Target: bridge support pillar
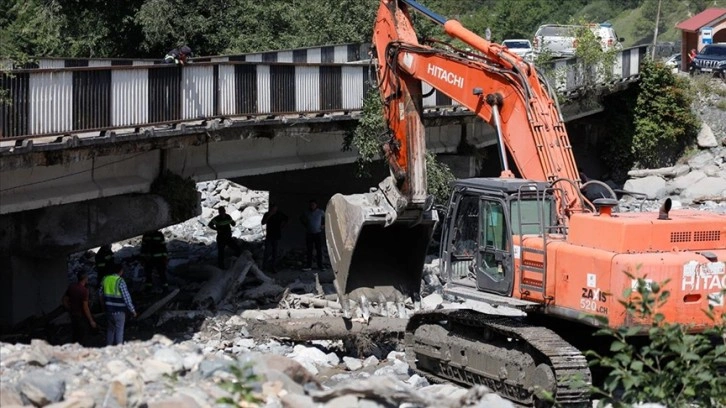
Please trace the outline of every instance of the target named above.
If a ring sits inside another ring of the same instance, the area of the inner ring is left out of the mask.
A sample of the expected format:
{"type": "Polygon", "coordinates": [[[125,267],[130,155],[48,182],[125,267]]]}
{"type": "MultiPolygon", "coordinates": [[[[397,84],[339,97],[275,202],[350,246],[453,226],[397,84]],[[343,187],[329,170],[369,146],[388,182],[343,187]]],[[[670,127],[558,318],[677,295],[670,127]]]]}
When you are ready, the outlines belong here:
{"type": "Polygon", "coordinates": [[[0,256],[0,262],[3,266],[0,270],[0,328],[7,327],[33,315],[40,315],[49,313],[61,305],[61,299],[68,283],[67,274],[67,261],[66,257],[43,258],[13,255],[0,256]]]}

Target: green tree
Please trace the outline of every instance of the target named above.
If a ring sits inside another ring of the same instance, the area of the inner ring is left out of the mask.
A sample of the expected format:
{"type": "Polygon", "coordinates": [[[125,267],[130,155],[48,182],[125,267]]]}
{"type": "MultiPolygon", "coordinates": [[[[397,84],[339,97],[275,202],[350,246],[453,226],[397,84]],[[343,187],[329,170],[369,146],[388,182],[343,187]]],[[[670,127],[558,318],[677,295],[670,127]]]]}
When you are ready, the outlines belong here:
{"type": "Polygon", "coordinates": [[[635,130],[631,151],[638,165],[645,167],[656,167],[672,165],[683,149],[694,141],[699,129],[699,121],[691,109],[692,99],[687,80],[674,75],[669,68],[659,62],[647,61],[641,67],[641,80],[639,86],[639,93],[635,108],[635,130]]]}

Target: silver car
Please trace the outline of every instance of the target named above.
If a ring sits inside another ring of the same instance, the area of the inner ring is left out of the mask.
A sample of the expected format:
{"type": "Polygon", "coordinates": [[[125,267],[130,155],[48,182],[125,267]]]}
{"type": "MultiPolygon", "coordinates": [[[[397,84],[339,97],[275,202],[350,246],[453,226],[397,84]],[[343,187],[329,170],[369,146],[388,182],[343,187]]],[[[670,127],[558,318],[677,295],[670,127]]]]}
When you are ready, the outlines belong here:
{"type": "MultiPolygon", "coordinates": [[[[534,52],[538,54],[546,50],[554,57],[569,57],[574,55],[577,47],[577,41],[576,37],[578,30],[586,28],[585,26],[571,25],[546,24],[539,27],[534,37],[534,52]]],[[[622,42],[624,39],[618,37],[610,23],[603,23],[599,24],[590,24],[586,26],[591,30],[596,38],[600,41],[603,51],[614,49],[618,50],[622,49],[622,42]]]]}
{"type": "Polygon", "coordinates": [[[554,57],[568,57],[574,55],[576,47],[576,34],[578,26],[572,25],[566,25],[546,24],[539,27],[534,36],[533,46],[534,52],[538,54],[547,51],[554,57]]]}
{"type": "Polygon", "coordinates": [[[533,51],[531,42],[527,39],[507,39],[502,42],[502,45],[507,47],[510,51],[516,54],[525,59],[528,59],[533,51]]]}

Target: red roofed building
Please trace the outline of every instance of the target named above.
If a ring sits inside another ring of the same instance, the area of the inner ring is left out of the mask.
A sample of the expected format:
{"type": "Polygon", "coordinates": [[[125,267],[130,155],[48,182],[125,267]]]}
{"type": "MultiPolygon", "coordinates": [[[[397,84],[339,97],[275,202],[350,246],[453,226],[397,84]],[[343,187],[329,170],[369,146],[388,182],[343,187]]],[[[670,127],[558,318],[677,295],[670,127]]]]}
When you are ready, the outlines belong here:
{"type": "Polygon", "coordinates": [[[701,50],[705,44],[703,43],[701,29],[704,27],[712,27],[712,43],[722,42],[726,43],[726,8],[709,8],[676,25],[676,27],[682,31],[681,52],[681,71],[688,71],[688,52],[692,49],[701,50]]]}

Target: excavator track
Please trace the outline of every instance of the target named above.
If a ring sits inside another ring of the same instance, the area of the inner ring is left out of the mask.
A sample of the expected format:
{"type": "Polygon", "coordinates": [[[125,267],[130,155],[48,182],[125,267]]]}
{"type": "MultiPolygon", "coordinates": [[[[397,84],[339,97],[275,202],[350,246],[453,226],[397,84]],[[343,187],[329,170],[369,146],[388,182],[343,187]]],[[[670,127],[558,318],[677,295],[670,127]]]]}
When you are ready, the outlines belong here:
{"type": "Polygon", "coordinates": [[[506,316],[487,315],[471,310],[445,310],[415,314],[409,321],[406,332],[406,342],[407,358],[411,367],[427,376],[468,386],[483,385],[519,405],[540,407],[548,405],[541,389],[553,396],[557,405],[565,407],[584,407],[590,405],[589,390],[591,383],[591,374],[585,356],[578,350],[549,329],[529,324],[525,321],[506,316]]]}

